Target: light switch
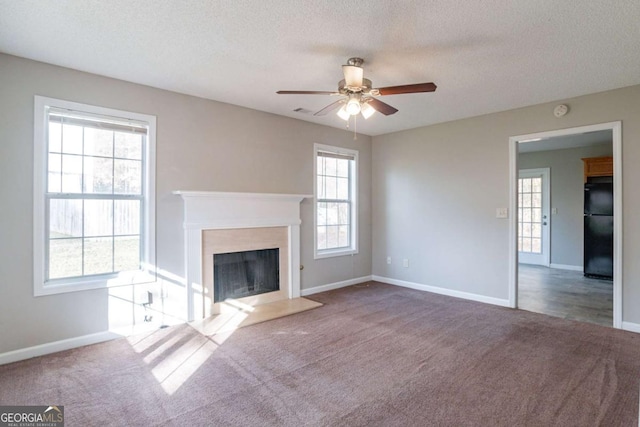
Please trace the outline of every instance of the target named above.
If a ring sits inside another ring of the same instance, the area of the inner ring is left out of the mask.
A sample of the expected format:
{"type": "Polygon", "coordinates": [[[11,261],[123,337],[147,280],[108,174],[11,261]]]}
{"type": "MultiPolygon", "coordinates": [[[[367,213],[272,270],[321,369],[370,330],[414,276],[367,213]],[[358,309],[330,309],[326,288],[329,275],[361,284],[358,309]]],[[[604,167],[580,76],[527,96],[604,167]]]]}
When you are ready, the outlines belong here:
{"type": "Polygon", "coordinates": [[[556,215],[558,212],[557,208],[552,208],[551,211],[552,215],[556,215]]]}
{"type": "Polygon", "coordinates": [[[404,268],[408,268],[409,266],[409,260],[407,259],[403,259],[403,266],[404,268]]]}
{"type": "Polygon", "coordinates": [[[387,264],[391,264],[392,262],[392,261],[391,257],[387,257],[387,264]]]}
{"type": "Polygon", "coordinates": [[[496,211],[496,218],[508,218],[508,208],[497,208],[496,211]]]}

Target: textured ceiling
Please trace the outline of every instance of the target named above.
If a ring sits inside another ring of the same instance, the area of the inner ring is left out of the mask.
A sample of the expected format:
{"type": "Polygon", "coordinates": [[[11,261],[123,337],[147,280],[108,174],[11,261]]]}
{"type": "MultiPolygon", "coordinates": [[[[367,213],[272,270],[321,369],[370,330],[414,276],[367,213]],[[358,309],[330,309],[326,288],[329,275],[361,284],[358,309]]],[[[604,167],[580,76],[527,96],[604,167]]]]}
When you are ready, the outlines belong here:
{"type": "Polygon", "coordinates": [[[339,0],[310,1],[266,0],[201,1],[193,0],[82,0],[34,1],[0,0],[0,52],[156,87],[341,128],[346,124],[333,113],[320,117],[291,111],[299,107],[315,112],[336,99],[326,96],[276,95],[276,90],[335,90],[342,75],[340,66],[353,56],[365,58],[365,75],[376,87],[433,81],[439,86],[435,93],[386,96],[382,100],[401,110],[388,118],[378,114],[357,124],[359,133],[375,135],[622,87],[640,83],[640,1],[636,0],[407,0],[339,0]]]}

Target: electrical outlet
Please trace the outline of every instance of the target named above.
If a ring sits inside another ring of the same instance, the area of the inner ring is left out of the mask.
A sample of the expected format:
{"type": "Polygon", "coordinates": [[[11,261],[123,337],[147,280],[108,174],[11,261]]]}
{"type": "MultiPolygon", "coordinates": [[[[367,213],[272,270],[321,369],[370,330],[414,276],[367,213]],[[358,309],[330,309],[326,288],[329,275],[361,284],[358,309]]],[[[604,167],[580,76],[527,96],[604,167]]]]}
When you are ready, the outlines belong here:
{"type": "Polygon", "coordinates": [[[557,208],[552,208],[551,210],[551,214],[554,215],[556,215],[558,212],[557,208]]]}
{"type": "Polygon", "coordinates": [[[392,262],[392,261],[391,257],[387,257],[387,264],[391,264],[392,262]]]}
{"type": "Polygon", "coordinates": [[[404,268],[408,268],[409,266],[409,260],[407,259],[403,259],[403,266],[404,268]]]}

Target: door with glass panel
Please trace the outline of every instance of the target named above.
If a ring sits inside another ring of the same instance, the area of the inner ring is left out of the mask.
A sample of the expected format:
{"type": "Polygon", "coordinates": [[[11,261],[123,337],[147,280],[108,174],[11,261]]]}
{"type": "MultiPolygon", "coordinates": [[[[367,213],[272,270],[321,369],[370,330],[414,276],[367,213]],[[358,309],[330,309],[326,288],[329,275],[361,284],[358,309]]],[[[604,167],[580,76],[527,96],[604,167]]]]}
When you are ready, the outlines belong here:
{"type": "Polygon", "coordinates": [[[519,171],[518,188],[518,262],[527,264],[550,265],[550,220],[549,211],[550,199],[549,195],[550,181],[550,171],[548,167],[541,169],[524,169],[519,171]]]}

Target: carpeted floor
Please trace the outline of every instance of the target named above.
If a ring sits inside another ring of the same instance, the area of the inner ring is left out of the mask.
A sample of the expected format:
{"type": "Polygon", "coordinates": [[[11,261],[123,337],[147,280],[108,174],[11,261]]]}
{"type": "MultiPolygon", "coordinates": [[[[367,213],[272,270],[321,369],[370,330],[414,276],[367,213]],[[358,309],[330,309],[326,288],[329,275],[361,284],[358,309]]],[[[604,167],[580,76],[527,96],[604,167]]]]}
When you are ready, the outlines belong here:
{"type": "Polygon", "coordinates": [[[65,405],[66,426],[112,425],[117,426],[375,426],[637,426],[640,371],[640,334],[621,331],[371,282],[311,296],[326,305],[307,312],[243,328],[228,335],[206,338],[187,325],[172,327],[149,334],[76,349],[0,367],[0,405],[65,405]]]}

